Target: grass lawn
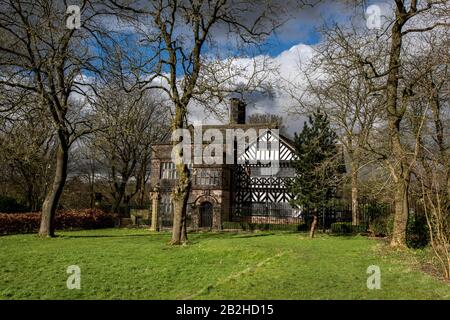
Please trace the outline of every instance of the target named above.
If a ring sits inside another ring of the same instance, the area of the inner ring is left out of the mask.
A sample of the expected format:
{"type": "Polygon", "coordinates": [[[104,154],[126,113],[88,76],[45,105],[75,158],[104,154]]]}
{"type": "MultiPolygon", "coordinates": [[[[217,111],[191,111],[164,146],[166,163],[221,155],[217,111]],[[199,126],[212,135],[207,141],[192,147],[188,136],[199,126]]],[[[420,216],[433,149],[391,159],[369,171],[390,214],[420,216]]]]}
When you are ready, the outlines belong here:
{"type": "Polygon", "coordinates": [[[420,271],[404,256],[411,253],[398,253],[389,251],[382,242],[361,237],[339,237],[320,235],[311,241],[305,234],[280,232],[234,233],[198,233],[190,234],[191,245],[179,247],[168,247],[169,233],[154,233],[141,229],[109,229],[58,233],[59,238],[39,240],[35,235],[0,236],[0,299],[450,299],[450,285],[420,271]],[[81,269],[81,289],[68,290],[66,286],[67,275],[66,270],[69,265],[78,265],[81,269]],[[369,265],[378,265],[381,269],[381,289],[369,290],[366,285],[367,277],[366,271],[369,265]]]}

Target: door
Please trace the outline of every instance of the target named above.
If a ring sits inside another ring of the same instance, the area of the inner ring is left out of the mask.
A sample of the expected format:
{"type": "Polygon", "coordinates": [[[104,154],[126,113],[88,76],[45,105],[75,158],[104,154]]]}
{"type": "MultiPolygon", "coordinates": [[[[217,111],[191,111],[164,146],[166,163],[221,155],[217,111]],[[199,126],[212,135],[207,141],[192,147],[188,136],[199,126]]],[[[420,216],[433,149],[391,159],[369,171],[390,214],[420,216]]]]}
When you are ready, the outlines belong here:
{"type": "Polygon", "coordinates": [[[211,203],[209,202],[202,202],[200,206],[200,227],[207,227],[211,228],[212,226],[212,221],[213,207],[211,203]]]}

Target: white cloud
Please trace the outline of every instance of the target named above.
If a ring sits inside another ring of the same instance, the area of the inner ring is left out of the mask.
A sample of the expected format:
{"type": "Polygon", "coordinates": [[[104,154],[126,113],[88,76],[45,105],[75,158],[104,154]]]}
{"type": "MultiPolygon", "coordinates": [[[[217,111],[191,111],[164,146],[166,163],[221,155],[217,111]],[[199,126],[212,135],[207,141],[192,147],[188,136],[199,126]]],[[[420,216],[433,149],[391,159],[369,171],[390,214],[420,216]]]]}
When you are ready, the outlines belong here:
{"type": "MultiPolygon", "coordinates": [[[[312,46],[300,43],[282,52],[274,58],[270,58],[272,63],[278,66],[277,74],[271,74],[267,80],[275,84],[273,96],[269,97],[262,95],[252,96],[252,101],[246,101],[248,104],[247,111],[247,115],[255,113],[270,113],[280,115],[285,119],[285,123],[288,128],[288,132],[292,134],[300,129],[303,123],[304,118],[294,116],[288,112],[293,102],[282,87],[282,85],[286,80],[296,84],[300,91],[305,81],[305,79],[301,72],[301,68],[303,64],[307,64],[314,55],[314,51],[312,46]]],[[[194,123],[213,124],[226,123],[229,119],[220,120],[205,112],[204,108],[194,103],[191,107],[189,120],[194,123]]],[[[236,59],[235,64],[241,66],[250,65],[254,61],[245,57],[240,59],[236,59]]]]}

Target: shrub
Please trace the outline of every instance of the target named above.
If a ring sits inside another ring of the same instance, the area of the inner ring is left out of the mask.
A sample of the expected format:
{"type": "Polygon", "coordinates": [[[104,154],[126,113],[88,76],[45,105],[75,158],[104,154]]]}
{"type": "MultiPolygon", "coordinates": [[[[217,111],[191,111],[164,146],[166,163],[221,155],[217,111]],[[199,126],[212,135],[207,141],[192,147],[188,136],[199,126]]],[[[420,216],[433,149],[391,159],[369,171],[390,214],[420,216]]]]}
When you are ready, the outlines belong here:
{"type": "Polygon", "coordinates": [[[27,211],[27,207],[19,203],[16,199],[6,196],[0,196],[0,212],[3,213],[8,213],[25,212],[27,211]]]}
{"type": "Polygon", "coordinates": [[[393,216],[394,215],[391,214],[387,215],[382,215],[374,217],[369,221],[369,229],[370,233],[374,236],[381,237],[389,237],[392,235],[393,225],[393,216]]]}
{"type": "MultiPolygon", "coordinates": [[[[62,210],[57,212],[55,224],[56,229],[61,230],[86,229],[94,229],[114,227],[116,220],[116,215],[104,212],[97,209],[86,209],[84,210],[62,210]]],[[[0,234],[29,233],[38,231],[41,218],[41,213],[22,213],[20,214],[0,214],[0,234]]]]}
{"type": "MultiPolygon", "coordinates": [[[[407,246],[413,248],[422,248],[426,246],[429,242],[429,231],[426,222],[426,218],[422,215],[418,215],[410,214],[408,218],[406,236],[407,246]]],[[[375,236],[385,236],[391,239],[394,221],[394,214],[390,214],[389,216],[382,216],[376,217],[369,222],[369,229],[371,233],[375,236]]]]}
{"type": "Polygon", "coordinates": [[[339,222],[331,224],[331,232],[335,234],[349,234],[366,233],[368,228],[364,225],[354,225],[353,226],[351,222],[339,222]]]}
{"type": "Polygon", "coordinates": [[[261,230],[264,231],[273,231],[277,230],[284,231],[301,231],[305,229],[303,224],[269,224],[241,222],[234,222],[226,221],[222,223],[222,229],[237,229],[247,231],[261,230]]]}
{"type": "Polygon", "coordinates": [[[244,230],[244,226],[242,225],[245,223],[238,222],[224,221],[226,222],[222,222],[222,229],[240,229],[244,230]]]}
{"type": "Polygon", "coordinates": [[[429,241],[429,232],[425,215],[418,215],[410,214],[408,219],[407,230],[407,235],[406,239],[408,247],[415,248],[423,248],[428,245],[429,241]]]}

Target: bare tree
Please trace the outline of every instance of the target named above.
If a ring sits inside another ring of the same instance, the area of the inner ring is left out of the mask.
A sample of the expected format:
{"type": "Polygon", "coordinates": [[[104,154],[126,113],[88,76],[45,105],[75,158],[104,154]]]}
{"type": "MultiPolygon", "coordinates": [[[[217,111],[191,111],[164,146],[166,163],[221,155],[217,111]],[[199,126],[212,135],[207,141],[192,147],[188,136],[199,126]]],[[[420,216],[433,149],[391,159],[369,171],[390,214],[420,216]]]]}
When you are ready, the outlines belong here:
{"type": "MultiPolygon", "coordinates": [[[[45,198],[42,208],[42,219],[39,233],[41,237],[54,237],[54,216],[67,176],[67,167],[70,145],[81,135],[91,130],[86,127],[85,120],[78,121],[72,110],[78,108],[74,100],[74,93],[84,94],[83,84],[86,71],[93,72],[95,68],[92,63],[96,56],[90,49],[89,41],[94,31],[89,26],[97,15],[94,1],[83,0],[80,5],[83,27],[79,29],[66,27],[66,20],[69,16],[66,12],[67,8],[64,2],[46,1],[33,2],[25,1],[5,1],[0,1],[0,68],[1,72],[0,85],[5,91],[12,90],[21,90],[34,97],[36,101],[36,106],[46,115],[51,121],[57,145],[55,159],[55,168],[53,176],[53,181],[45,198]]],[[[52,179],[50,174],[47,179],[52,179]]]]}
{"type": "Polygon", "coordinates": [[[428,1],[419,4],[417,0],[413,0],[409,2],[401,0],[395,0],[395,19],[390,27],[390,40],[388,60],[388,67],[382,72],[376,71],[369,59],[365,60],[365,65],[373,69],[373,74],[378,77],[386,75],[385,89],[386,95],[386,109],[388,124],[388,130],[390,146],[395,161],[390,162],[391,173],[393,177],[395,186],[395,208],[394,225],[391,246],[406,246],[406,230],[409,211],[408,196],[411,174],[411,165],[408,159],[407,151],[401,139],[401,123],[404,118],[407,108],[409,100],[413,93],[410,86],[406,86],[400,87],[402,74],[402,50],[404,37],[408,34],[419,32],[425,32],[434,29],[442,24],[438,22],[426,26],[416,28],[414,27],[408,28],[406,24],[413,18],[426,13],[433,9],[434,6],[445,5],[445,1],[428,1]]]}
{"type": "MultiPolygon", "coordinates": [[[[46,178],[54,165],[53,160],[55,148],[54,138],[51,134],[45,119],[40,110],[33,107],[35,101],[22,97],[20,107],[12,108],[11,114],[4,114],[3,121],[0,131],[0,156],[5,186],[6,184],[11,191],[18,187],[20,190],[20,197],[24,200],[30,211],[39,211],[48,188],[46,178]]],[[[11,101],[4,99],[4,108],[7,109],[6,102],[11,106],[11,101]]],[[[17,93],[12,95],[17,97],[17,93]]]]}
{"type": "Polygon", "coordinates": [[[381,104],[377,95],[372,92],[373,83],[366,79],[359,64],[354,62],[353,50],[362,46],[367,39],[361,40],[357,34],[344,34],[339,27],[335,26],[334,28],[324,28],[322,32],[324,39],[322,43],[314,48],[314,57],[303,66],[299,60],[299,72],[304,75],[307,84],[300,88],[297,83],[287,80],[287,92],[296,103],[294,107],[290,109],[291,113],[303,115],[313,113],[317,108],[327,114],[332,125],[338,135],[338,140],[344,147],[348,160],[348,166],[350,170],[352,215],[352,225],[359,225],[359,172],[370,160],[367,155],[366,148],[373,127],[379,119],[381,111],[381,104]]]}
{"type": "Polygon", "coordinates": [[[431,247],[446,280],[450,278],[450,162],[450,133],[444,129],[450,127],[450,111],[448,107],[449,95],[449,76],[448,29],[446,32],[422,35],[420,49],[413,59],[409,59],[409,73],[416,76],[420,90],[416,90],[416,94],[411,99],[412,112],[409,117],[411,130],[416,142],[416,149],[417,159],[413,164],[413,174],[416,179],[413,181],[412,188],[416,195],[421,198],[429,231],[431,247]]]}
{"type": "Polygon", "coordinates": [[[117,212],[122,201],[128,202],[137,193],[145,193],[145,183],[148,178],[151,144],[161,139],[168,131],[168,124],[170,120],[167,105],[153,97],[149,91],[143,93],[138,91],[125,92],[113,86],[104,89],[99,92],[97,101],[94,103],[95,117],[97,123],[96,127],[101,128],[93,134],[90,144],[91,149],[97,150],[97,159],[108,171],[113,201],[112,211],[117,212]],[[135,180],[135,189],[127,195],[127,186],[133,176],[135,180]]]}
{"type": "MultiPolygon", "coordinates": [[[[184,1],[180,0],[160,1],[151,2],[145,9],[137,3],[133,5],[128,5],[119,1],[111,1],[114,6],[131,14],[141,16],[142,21],[147,23],[142,41],[151,45],[152,54],[146,61],[154,62],[150,79],[145,79],[145,85],[149,88],[157,88],[164,92],[172,103],[174,110],[174,117],[172,123],[172,130],[185,128],[189,105],[195,98],[218,92],[203,79],[213,79],[212,74],[206,75],[209,58],[204,51],[212,49],[216,43],[214,36],[219,30],[231,36],[231,40],[246,44],[258,43],[270,34],[273,29],[281,23],[282,6],[277,6],[269,1],[263,3],[245,0],[184,1]]],[[[173,191],[174,211],[173,231],[171,243],[177,245],[186,242],[187,238],[186,227],[186,209],[191,183],[189,171],[186,164],[181,161],[177,161],[177,183],[173,191]]],[[[181,138],[173,140],[174,147],[181,143],[181,138]]],[[[183,154],[177,154],[181,160],[183,154]]]]}
{"type": "Polygon", "coordinates": [[[357,46],[346,40],[344,32],[337,45],[348,53],[354,67],[358,66],[362,75],[372,83],[370,91],[380,93],[385,101],[383,123],[379,124],[377,130],[385,129],[387,136],[387,145],[382,143],[381,139],[376,139],[376,147],[369,143],[367,147],[389,168],[393,182],[395,208],[393,233],[391,241],[391,245],[395,247],[402,247],[406,245],[406,231],[409,209],[408,198],[410,189],[412,168],[417,158],[418,143],[411,146],[403,137],[407,113],[414,90],[418,90],[417,77],[410,77],[404,60],[405,42],[418,33],[431,32],[447,25],[441,15],[445,15],[446,1],[411,1],[395,0],[392,9],[393,18],[385,24],[385,28],[378,32],[362,28],[358,34],[354,29],[349,32],[350,36],[357,34],[365,40],[362,46],[357,46]],[[383,149],[377,148],[381,145],[383,149]]]}

